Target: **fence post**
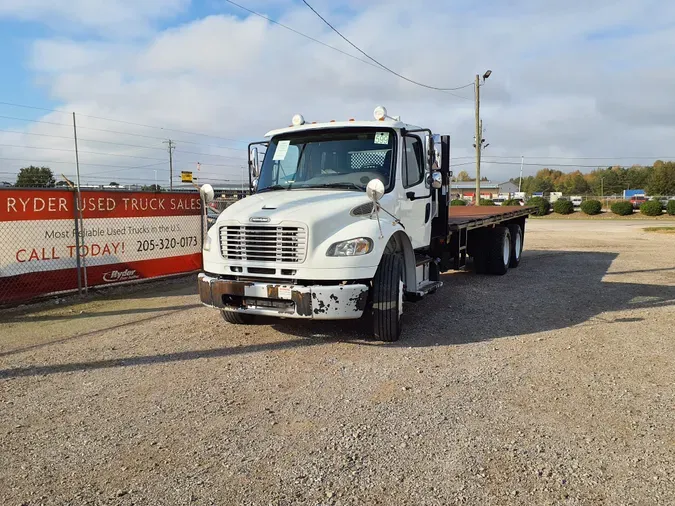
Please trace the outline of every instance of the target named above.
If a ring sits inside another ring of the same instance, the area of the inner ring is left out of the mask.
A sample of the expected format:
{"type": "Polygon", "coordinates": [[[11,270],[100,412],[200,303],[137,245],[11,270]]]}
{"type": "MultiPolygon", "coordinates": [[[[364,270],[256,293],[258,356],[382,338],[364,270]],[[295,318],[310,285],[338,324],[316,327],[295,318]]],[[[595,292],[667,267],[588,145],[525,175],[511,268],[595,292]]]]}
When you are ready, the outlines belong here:
{"type": "Polygon", "coordinates": [[[74,223],[74,231],[76,246],[75,248],[76,252],[77,280],[78,288],[78,294],[82,296],[82,277],[80,255],[80,246],[79,248],[80,241],[79,234],[78,211],[78,202],[77,194],[74,190],[72,193],[73,197],[74,223]]]}

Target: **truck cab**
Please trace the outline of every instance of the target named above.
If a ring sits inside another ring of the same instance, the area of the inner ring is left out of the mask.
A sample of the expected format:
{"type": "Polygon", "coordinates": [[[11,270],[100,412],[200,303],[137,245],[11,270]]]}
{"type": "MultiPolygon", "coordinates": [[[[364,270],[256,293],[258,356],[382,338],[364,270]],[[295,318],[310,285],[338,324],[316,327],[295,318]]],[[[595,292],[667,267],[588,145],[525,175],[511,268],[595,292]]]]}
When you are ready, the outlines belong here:
{"type": "MultiPolygon", "coordinates": [[[[201,302],[220,310],[225,320],[235,324],[253,323],[260,316],[307,319],[356,319],[368,315],[374,336],[387,342],[399,339],[404,300],[417,301],[441,287],[440,270],[450,267],[447,245],[449,236],[448,205],[450,138],[388,116],[385,108],[377,107],[371,121],[306,122],[300,114],[293,117],[291,126],[267,132],[265,141],[249,144],[249,180],[252,194],[226,208],[206,233],[203,248],[203,270],[198,279],[201,302]]],[[[207,204],[213,197],[213,188],[204,184],[201,194],[207,204]]],[[[464,245],[456,244],[466,257],[466,236],[464,245]]]]}

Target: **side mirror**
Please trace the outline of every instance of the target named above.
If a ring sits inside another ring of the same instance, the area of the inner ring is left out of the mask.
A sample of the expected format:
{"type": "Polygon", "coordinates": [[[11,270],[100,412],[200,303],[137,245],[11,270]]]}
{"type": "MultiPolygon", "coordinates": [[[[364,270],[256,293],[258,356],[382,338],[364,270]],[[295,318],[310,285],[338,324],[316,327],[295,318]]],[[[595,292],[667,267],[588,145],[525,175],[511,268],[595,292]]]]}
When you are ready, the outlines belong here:
{"type": "Polygon", "coordinates": [[[259,180],[257,177],[252,180],[252,192],[255,192],[257,189],[258,184],[259,180]]]}
{"type": "Polygon", "coordinates": [[[378,179],[371,179],[367,185],[366,189],[366,193],[368,197],[371,201],[376,202],[380,200],[385,193],[385,189],[384,185],[382,181],[378,179]]]}
{"type": "Polygon", "coordinates": [[[200,194],[206,203],[209,203],[213,201],[215,197],[215,192],[213,188],[210,184],[205,184],[200,187],[200,194]]]}
{"type": "Polygon", "coordinates": [[[431,173],[431,187],[434,189],[438,189],[442,188],[442,184],[443,182],[441,173],[436,171],[431,173]]]}
{"type": "Polygon", "coordinates": [[[259,156],[258,147],[254,147],[250,150],[249,157],[249,169],[253,178],[258,178],[260,174],[259,156]]]}

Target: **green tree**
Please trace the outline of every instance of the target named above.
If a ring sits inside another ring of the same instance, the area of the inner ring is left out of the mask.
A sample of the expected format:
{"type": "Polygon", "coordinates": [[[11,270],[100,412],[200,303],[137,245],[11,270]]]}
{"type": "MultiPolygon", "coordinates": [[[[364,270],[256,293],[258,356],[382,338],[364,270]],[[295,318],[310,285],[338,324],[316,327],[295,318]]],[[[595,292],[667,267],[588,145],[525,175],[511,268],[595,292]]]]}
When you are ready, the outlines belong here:
{"type": "Polygon", "coordinates": [[[55,183],[55,179],[50,168],[44,166],[40,167],[30,165],[32,166],[21,168],[17,176],[15,187],[54,187],[55,183]]]}
{"type": "Polygon", "coordinates": [[[456,181],[459,182],[463,182],[470,181],[472,180],[470,176],[467,171],[461,170],[456,176],[456,181]]]}
{"type": "Polygon", "coordinates": [[[561,191],[566,195],[583,195],[589,192],[589,186],[581,171],[576,171],[566,175],[559,189],[561,191]]]}
{"type": "Polygon", "coordinates": [[[649,195],[658,196],[675,195],[675,163],[671,162],[656,162],[649,176],[648,181],[646,186],[646,190],[649,195]]]}

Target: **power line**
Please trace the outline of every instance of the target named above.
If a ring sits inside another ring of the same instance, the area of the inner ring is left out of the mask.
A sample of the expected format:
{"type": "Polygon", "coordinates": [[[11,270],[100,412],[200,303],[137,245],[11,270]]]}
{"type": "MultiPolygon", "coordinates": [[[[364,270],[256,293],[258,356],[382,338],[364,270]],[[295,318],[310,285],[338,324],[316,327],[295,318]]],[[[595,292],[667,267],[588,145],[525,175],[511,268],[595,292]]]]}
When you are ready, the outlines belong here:
{"type": "MultiPolygon", "coordinates": [[[[551,167],[547,167],[548,163],[524,163],[521,165],[530,166],[542,167],[551,168],[559,167],[586,168],[602,168],[597,165],[569,164],[551,164],[551,167]]],[[[520,166],[521,162],[493,161],[484,160],[483,163],[497,164],[502,165],[516,165],[520,166]]]]}
{"type": "MultiPolygon", "coordinates": [[[[163,137],[150,136],[132,132],[126,132],[82,126],[78,126],[78,130],[81,129],[111,133],[122,135],[127,135],[163,141],[167,138],[163,137]]],[[[7,119],[29,122],[62,126],[71,128],[73,125],[68,124],[39,120],[0,115],[0,118],[7,119]]],[[[204,144],[191,141],[182,140],[178,140],[178,142],[195,145],[223,149],[235,149],[216,145],[204,144]]]]}
{"type": "MultiPolygon", "coordinates": [[[[656,160],[675,159],[675,155],[671,156],[628,156],[616,157],[612,156],[602,157],[574,157],[562,156],[558,157],[554,156],[540,156],[524,157],[536,160],[610,160],[608,161],[617,160],[656,160]]],[[[483,155],[482,158],[505,159],[520,159],[523,155],[513,156],[483,155]]],[[[453,159],[473,159],[473,156],[462,156],[460,157],[453,157],[453,159]]]]}
{"type": "MultiPolygon", "coordinates": [[[[81,142],[91,142],[111,145],[144,149],[166,151],[165,148],[152,146],[146,146],[93,139],[81,138],[77,138],[81,142]]],[[[72,141],[72,137],[56,135],[12,130],[0,129],[0,132],[13,133],[23,135],[27,135],[54,138],[62,139],[72,141]]],[[[235,148],[222,146],[210,145],[198,143],[187,143],[199,146],[242,152],[244,148],[235,148]]],[[[236,158],[223,155],[211,153],[184,151],[180,151],[180,153],[189,154],[193,154],[203,156],[210,156],[234,159],[236,158]]]]}
{"type": "MultiPolygon", "coordinates": [[[[247,143],[247,141],[211,135],[198,132],[185,131],[158,126],[149,125],[122,120],[82,114],[77,112],[77,116],[100,120],[125,124],[147,128],[163,130],[199,136],[209,137],[230,142],[247,143]]],[[[72,114],[65,111],[15,103],[0,101],[0,105],[5,105],[14,107],[38,110],[49,112],[56,112],[64,114],[72,114]]]]}
{"type": "MultiPolygon", "coordinates": [[[[245,7],[231,0],[224,0],[228,3],[251,14],[266,20],[269,22],[279,26],[307,39],[351,58],[355,60],[375,68],[386,71],[388,70],[378,63],[375,64],[344,51],[336,47],[321,41],[264,15],[260,13],[245,7]]],[[[444,91],[448,94],[464,100],[471,100],[473,99],[444,91]]],[[[465,86],[449,89],[452,90],[459,90],[471,86],[471,83],[465,86]]]]}
{"type": "MultiPolygon", "coordinates": [[[[400,78],[413,84],[429,89],[447,92],[460,90],[474,85],[474,83],[472,82],[462,86],[450,88],[443,88],[427,85],[408,78],[394,71],[378,61],[359,48],[340,32],[329,22],[314,9],[306,0],[302,0],[304,4],[332,30],[355,49],[383,69],[400,78]]],[[[463,99],[467,97],[459,97],[463,99]]]]}

